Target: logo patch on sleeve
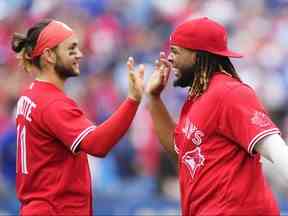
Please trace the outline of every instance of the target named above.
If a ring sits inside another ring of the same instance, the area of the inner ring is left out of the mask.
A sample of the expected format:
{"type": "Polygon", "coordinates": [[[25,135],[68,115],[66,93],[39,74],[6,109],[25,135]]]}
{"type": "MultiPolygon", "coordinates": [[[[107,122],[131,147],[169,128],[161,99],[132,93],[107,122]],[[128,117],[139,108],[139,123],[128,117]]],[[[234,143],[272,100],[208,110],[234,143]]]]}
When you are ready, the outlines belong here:
{"type": "Polygon", "coordinates": [[[251,119],[251,123],[259,127],[263,127],[264,128],[270,126],[271,124],[270,120],[266,114],[262,112],[256,111],[255,112],[252,117],[251,119]]]}

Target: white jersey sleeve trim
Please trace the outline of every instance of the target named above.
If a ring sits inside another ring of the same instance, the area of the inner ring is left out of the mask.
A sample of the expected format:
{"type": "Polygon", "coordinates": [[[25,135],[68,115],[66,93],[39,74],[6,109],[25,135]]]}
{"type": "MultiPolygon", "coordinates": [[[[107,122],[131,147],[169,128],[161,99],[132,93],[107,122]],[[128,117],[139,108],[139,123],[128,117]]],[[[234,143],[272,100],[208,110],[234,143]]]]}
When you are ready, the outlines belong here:
{"type": "Polygon", "coordinates": [[[177,146],[175,139],[175,136],[173,140],[174,142],[174,150],[178,155],[180,152],[180,151],[178,147],[177,146]]]}
{"type": "Polygon", "coordinates": [[[178,155],[180,153],[179,149],[175,143],[174,145],[174,150],[178,155]]]}
{"type": "Polygon", "coordinates": [[[75,152],[77,148],[81,142],[84,138],[86,136],[97,127],[93,125],[94,126],[91,126],[83,130],[74,141],[71,146],[70,148],[73,153],[77,153],[75,152]]]}
{"type": "Polygon", "coordinates": [[[251,155],[253,152],[253,150],[256,143],[260,140],[268,135],[275,134],[281,134],[280,130],[277,128],[272,128],[274,129],[269,129],[261,132],[254,137],[250,142],[248,147],[248,151],[251,155]]]}

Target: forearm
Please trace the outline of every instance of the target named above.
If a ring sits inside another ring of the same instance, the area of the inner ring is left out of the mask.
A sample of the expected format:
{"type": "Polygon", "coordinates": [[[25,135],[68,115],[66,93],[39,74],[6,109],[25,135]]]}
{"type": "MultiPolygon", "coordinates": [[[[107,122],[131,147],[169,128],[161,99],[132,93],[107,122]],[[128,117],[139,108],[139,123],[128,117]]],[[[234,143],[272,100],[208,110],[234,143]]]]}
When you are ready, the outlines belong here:
{"type": "Polygon", "coordinates": [[[270,135],[266,137],[265,137],[256,144],[255,149],[258,152],[267,159],[271,161],[282,177],[283,176],[285,179],[287,183],[288,181],[288,147],[280,135],[276,134],[272,135],[270,135]]]}
{"type": "Polygon", "coordinates": [[[271,148],[271,156],[272,162],[280,173],[285,179],[286,182],[288,182],[288,147],[282,138],[281,141],[279,139],[279,142],[283,142],[280,145],[275,143],[274,144],[273,151],[271,148]]]}
{"type": "Polygon", "coordinates": [[[80,145],[80,149],[92,155],[100,157],[105,157],[110,151],[113,147],[122,137],[127,131],[132,122],[137,110],[139,104],[140,103],[128,98],[126,99],[112,116],[100,125],[93,131],[84,138],[80,145]]]}
{"type": "Polygon", "coordinates": [[[172,157],[172,158],[177,159],[177,155],[174,149],[173,133],[175,128],[175,123],[171,117],[163,102],[160,97],[150,96],[148,96],[148,101],[147,105],[151,115],[153,121],[154,127],[155,130],[160,142],[165,149],[172,157]]]}
{"type": "Polygon", "coordinates": [[[283,177],[285,178],[285,182],[288,182],[288,148],[286,145],[285,150],[281,151],[279,155],[275,155],[274,163],[277,168],[280,172],[283,177]]]}

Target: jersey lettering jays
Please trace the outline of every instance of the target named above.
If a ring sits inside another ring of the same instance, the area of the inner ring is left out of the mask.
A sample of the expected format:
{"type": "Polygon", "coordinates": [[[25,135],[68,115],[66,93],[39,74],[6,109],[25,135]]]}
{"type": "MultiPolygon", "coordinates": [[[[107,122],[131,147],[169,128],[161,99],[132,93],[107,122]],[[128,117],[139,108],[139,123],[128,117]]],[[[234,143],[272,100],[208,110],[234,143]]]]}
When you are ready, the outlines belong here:
{"type": "Polygon", "coordinates": [[[267,115],[264,108],[257,98],[253,90],[237,80],[222,73],[216,73],[210,82],[207,90],[199,98],[188,98],[181,110],[180,118],[174,132],[175,151],[178,153],[179,173],[179,180],[181,195],[182,215],[214,215],[216,211],[218,216],[226,214],[233,215],[263,215],[268,212],[271,215],[279,215],[276,205],[271,192],[267,185],[263,176],[258,154],[253,149],[255,143],[265,136],[275,133],[279,133],[279,130],[267,115]]]}
{"type": "Polygon", "coordinates": [[[184,127],[183,127],[182,131],[187,139],[192,141],[193,144],[197,146],[200,146],[202,142],[202,138],[204,135],[204,133],[200,130],[187,118],[185,121],[184,127]]]}
{"type": "Polygon", "coordinates": [[[201,151],[201,147],[199,146],[203,143],[202,142],[204,135],[204,133],[196,127],[196,125],[191,122],[189,118],[185,119],[184,127],[182,128],[182,132],[186,138],[187,140],[191,140],[191,141],[196,147],[195,149],[191,151],[187,151],[182,157],[182,159],[189,170],[190,173],[192,178],[193,178],[198,168],[205,165],[204,164],[205,159],[201,151]]]}

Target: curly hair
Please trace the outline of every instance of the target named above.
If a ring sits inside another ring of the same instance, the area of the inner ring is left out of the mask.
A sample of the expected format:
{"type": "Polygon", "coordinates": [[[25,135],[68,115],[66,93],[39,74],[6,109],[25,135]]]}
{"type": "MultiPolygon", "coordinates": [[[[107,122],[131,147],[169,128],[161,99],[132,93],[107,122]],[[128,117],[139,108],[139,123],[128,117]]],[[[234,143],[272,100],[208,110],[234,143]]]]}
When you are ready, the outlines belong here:
{"type": "Polygon", "coordinates": [[[205,90],[207,89],[209,81],[213,73],[221,71],[239,80],[240,80],[240,78],[235,69],[229,58],[224,56],[217,55],[204,51],[197,51],[196,58],[195,73],[195,77],[193,81],[192,85],[189,90],[189,94],[191,95],[198,96],[202,95],[205,90]]]}

